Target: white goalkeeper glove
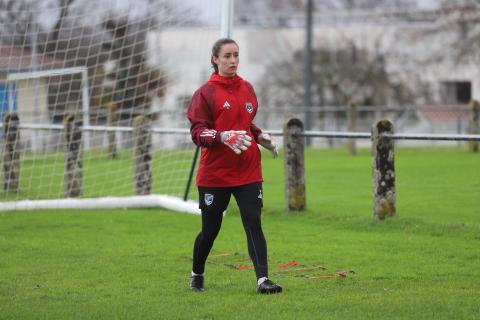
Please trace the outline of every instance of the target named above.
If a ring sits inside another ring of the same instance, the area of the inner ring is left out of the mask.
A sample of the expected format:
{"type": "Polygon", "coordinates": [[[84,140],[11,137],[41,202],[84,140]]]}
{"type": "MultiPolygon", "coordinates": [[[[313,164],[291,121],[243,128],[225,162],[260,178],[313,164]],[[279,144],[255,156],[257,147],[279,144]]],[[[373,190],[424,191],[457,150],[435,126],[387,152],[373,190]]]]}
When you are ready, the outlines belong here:
{"type": "Polygon", "coordinates": [[[257,138],[260,145],[269,150],[272,154],[274,158],[278,156],[278,148],[275,142],[270,135],[271,134],[265,133],[261,133],[257,138]]]}
{"type": "Polygon", "coordinates": [[[247,131],[239,131],[231,130],[229,131],[222,131],[220,134],[221,142],[231,148],[236,154],[240,154],[248,149],[251,145],[251,137],[247,135],[247,131]]]}

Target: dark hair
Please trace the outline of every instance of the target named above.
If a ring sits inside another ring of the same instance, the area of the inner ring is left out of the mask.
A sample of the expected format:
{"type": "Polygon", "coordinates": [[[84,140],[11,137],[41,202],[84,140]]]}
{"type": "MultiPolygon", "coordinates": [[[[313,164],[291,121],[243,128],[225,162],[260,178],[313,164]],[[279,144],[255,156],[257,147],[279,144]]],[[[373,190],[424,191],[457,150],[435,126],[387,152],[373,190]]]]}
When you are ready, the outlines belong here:
{"type": "Polygon", "coordinates": [[[213,57],[217,57],[217,59],[222,47],[227,44],[232,44],[232,43],[238,46],[238,45],[233,39],[225,38],[221,38],[215,42],[212,48],[211,62],[212,66],[215,71],[215,73],[218,73],[218,68],[217,64],[214,63],[213,58],[213,57]]]}

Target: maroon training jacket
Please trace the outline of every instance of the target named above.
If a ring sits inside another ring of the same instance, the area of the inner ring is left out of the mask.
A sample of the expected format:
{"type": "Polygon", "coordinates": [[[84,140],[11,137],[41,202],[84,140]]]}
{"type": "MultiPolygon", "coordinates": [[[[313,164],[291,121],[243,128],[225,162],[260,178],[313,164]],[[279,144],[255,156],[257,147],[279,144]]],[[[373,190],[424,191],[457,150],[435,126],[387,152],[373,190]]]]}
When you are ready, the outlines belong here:
{"type": "Polygon", "coordinates": [[[262,131],[252,123],[257,111],[258,103],[252,85],[238,76],[230,77],[223,77],[217,74],[212,74],[208,81],[194,93],[188,108],[187,116],[191,123],[191,134],[193,142],[197,145],[202,147],[201,157],[196,182],[197,186],[208,187],[226,187],[237,186],[262,181],[261,162],[261,157],[257,141],[258,136],[262,131]],[[239,155],[235,154],[229,147],[221,143],[220,132],[229,130],[245,130],[252,138],[252,145],[244,152],[239,155]]]}

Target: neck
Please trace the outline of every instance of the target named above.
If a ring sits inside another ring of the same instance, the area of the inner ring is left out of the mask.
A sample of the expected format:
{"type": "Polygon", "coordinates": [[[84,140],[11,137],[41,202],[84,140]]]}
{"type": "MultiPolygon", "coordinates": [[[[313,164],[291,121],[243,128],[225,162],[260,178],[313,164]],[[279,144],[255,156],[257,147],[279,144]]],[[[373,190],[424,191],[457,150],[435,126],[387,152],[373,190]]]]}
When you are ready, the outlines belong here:
{"type": "Polygon", "coordinates": [[[223,76],[221,77],[231,78],[235,76],[237,74],[224,74],[219,72],[218,75],[223,76]]]}

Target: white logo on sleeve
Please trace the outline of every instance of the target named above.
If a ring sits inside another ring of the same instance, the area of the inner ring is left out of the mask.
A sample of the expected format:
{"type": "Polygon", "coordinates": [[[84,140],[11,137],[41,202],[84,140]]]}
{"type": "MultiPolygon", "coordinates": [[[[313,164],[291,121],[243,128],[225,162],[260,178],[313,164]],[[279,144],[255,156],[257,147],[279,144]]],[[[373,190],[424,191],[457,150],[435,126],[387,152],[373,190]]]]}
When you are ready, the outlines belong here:
{"type": "Polygon", "coordinates": [[[204,201],[207,206],[209,206],[213,203],[214,197],[212,194],[205,194],[204,197],[204,201]]]}
{"type": "Polygon", "coordinates": [[[228,102],[229,101],[225,101],[224,105],[223,106],[224,109],[230,109],[231,106],[230,105],[228,102]]]}

